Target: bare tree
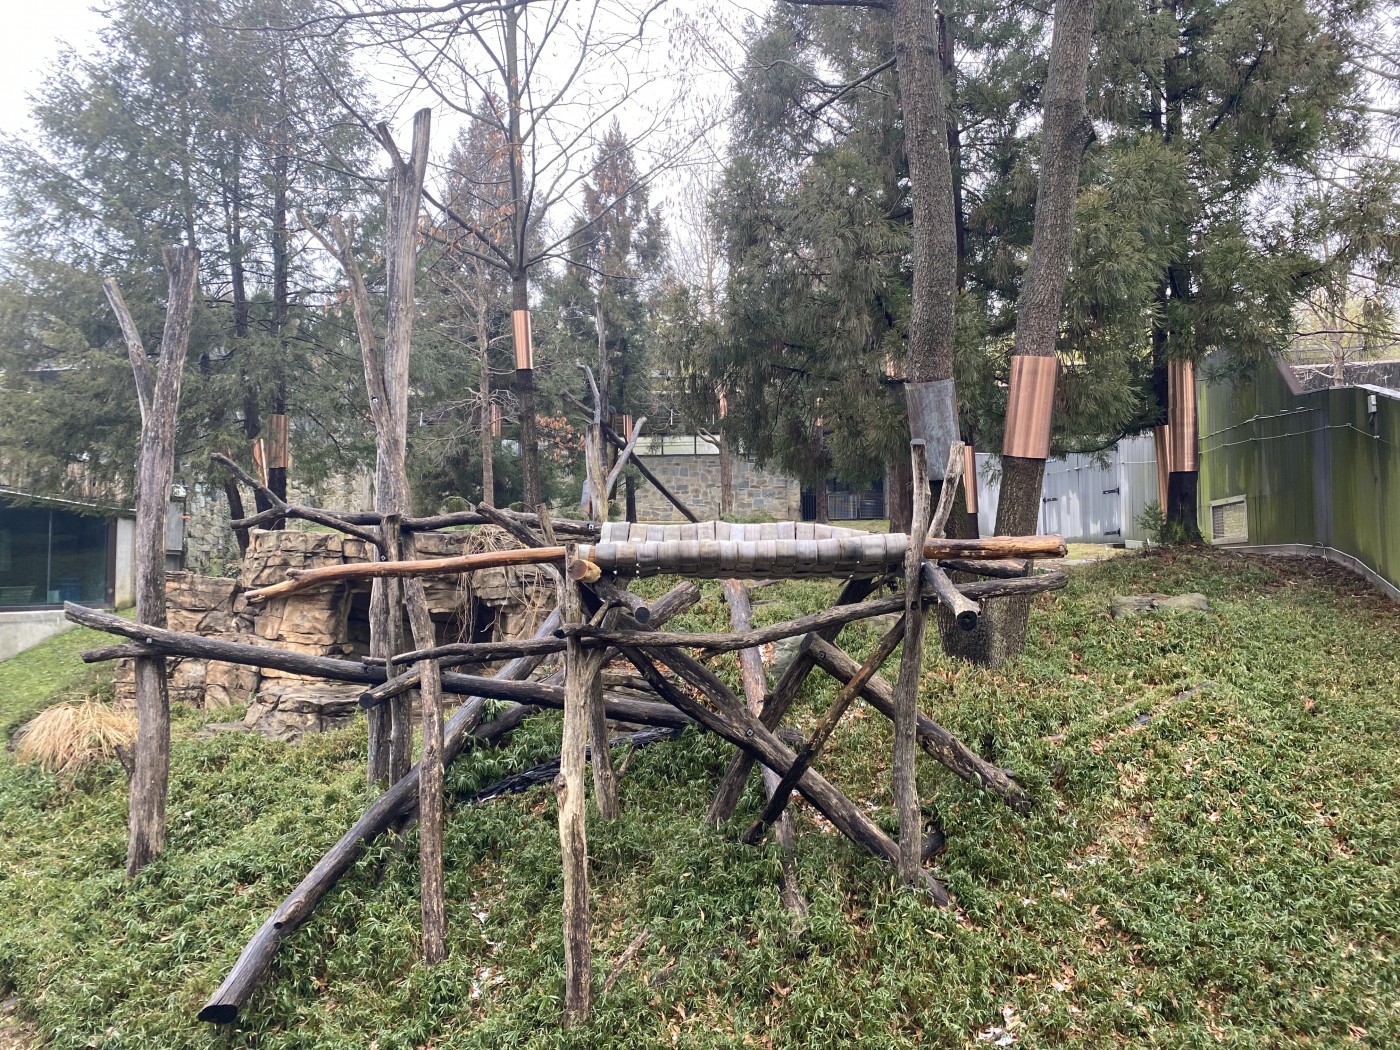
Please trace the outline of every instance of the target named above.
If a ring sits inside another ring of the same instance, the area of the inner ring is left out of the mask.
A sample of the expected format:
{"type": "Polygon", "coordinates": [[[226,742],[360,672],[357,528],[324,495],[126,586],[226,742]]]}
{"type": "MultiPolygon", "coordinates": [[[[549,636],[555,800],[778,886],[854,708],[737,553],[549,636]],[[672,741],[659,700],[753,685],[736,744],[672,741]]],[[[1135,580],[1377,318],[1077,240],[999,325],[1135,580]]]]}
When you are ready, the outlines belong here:
{"type": "MultiPolygon", "coordinates": [[[[199,280],[199,251],[192,246],[168,248],[165,258],[170,281],[165,328],[154,375],[135,323],[114,280],[104,280],[104,290],[120,322],[136,380],[142,423],[138,465],[136,543],[136,621],[161,628],[165,623],[165,527],[175,460],[175,439],[181,388],[199,280]]],[[[132,877],[164,849],[170,756],[170,728],[167,668],[163,657],[138,657],[134,664],[138,735],[130,770],[127,875],[132,877]]]]}
{"type": "MultiPolygon", "coordinates": [[[[466,236],[458,239],[458,250],[509,275],[515,330],[516,394],[519,404],[524,503],[534,507],[541,497],[536,423],[533,348],[530,344],[530,278],[537,268],[564,254],[575,229],[555,235],[546,222],[555,209],[576,197],[594,167],[589,157],[605,126],[626,112],[630,147],[645,154],[634,184],[617,188],[616,198],[602,202],[597,215],[605,215],[682,156],[700,132],[675,133],[682,124],[673,93],[661,90],[662,82],[677,76],[653,55],[646,36],[653,8],[627,0],[539,0],[529,3],[472,3],[411,7],[364,2],[349,12],[397,62],[406,93],[427,91],[440,105],[471,122],[483,124],[506,142],[507,223],[488,228],[447,201],[429,198],[466,236]],[[479,98],[500,98],[500,106],[478,107],[479,98]]],[[[495,201],[503,185],[494,174],[483,183],[461,180],[458,191],[495,201]]]]}

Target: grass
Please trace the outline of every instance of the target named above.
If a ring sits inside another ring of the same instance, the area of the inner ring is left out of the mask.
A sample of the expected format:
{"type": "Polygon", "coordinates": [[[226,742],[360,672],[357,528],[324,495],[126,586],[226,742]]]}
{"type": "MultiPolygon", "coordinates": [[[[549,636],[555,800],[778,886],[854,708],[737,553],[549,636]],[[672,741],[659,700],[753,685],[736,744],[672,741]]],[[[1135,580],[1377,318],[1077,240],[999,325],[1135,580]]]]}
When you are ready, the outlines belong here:
{"type": "Polygon", "coordinates": [[[48,707],[29,723],[15,751],[21,758],[37,762],[45,771],[75,775],[85,768],[119,756],[122,750],[133,748],[138,734],[135,713],[116,710],[98,698],[83,697],[48,707]]]}
{"type": "MultiPolygon", "coordinates": [[[[1330,566],[1158,551],[1077,569],[1067,590],[1037,602],[1026,657],[997,672],[968,668],[929,653],[923,706],[997,763],[1015,769],[1041,801],[1024,820],[925,761],[918,772],[928,820],[942,824],[950,843],[936,867],[958,899],[955,911],[935,909],[799,805],[798,871],[812,909],[809,931],[796,938],[776,896],[777,853],[737,844],[759,801],[752,785],[733,826],[712,833],[701,819],[729,749],[699,733],[636,754],[623,785],[624,818],[590,825],[598,985],[642,929],[651,935],[580,1030],[559,1031],[561,893],[553,795],[547,788],[451,812],[447,830],[450,960],[429,971],[416,965],[416,842],[374,844],[283,952],[233,1032],[202,1027],[192,1017],[264,917],[364,806],[362,726],[291,747],[243,735],[196,739],[193,727],[228,712],[182,713],[176,727],[169,849],[133,883],[124,881],[124,782],[114,762],[76,787],[0,755],[0,992],[7,983],[51,1047],[730,1047],[965,1047],[1007,1031],[1018,1047],[1381,1047],[1400,1043],[1400,850],[1400,669],[1400,612],[1330,566]],[[1202,590],[1213,611],[1108,619],[1111,594],[1202,590]]],[[[887,773],[890,733],[880,716],[858,704],[840,727],[820,768],[893,828],[887,773]]],[[[450,787],[468,791],[552,753],[557,722],[540,718],[501,750],[471,753],[449,771],[450,787]]],[[[763,623],[830,603],[831,585],[804,582],[756,592],[763,623]]],[[[720,627],[725,610],[710,586],[685,627],[720,627]]],[[[798,724],[814,720],[833,690],[816,679],[796,709],[798,724]]],[[[875,643],[876,627],[852,629],[844,641],[858,656],[875,643]]]]}

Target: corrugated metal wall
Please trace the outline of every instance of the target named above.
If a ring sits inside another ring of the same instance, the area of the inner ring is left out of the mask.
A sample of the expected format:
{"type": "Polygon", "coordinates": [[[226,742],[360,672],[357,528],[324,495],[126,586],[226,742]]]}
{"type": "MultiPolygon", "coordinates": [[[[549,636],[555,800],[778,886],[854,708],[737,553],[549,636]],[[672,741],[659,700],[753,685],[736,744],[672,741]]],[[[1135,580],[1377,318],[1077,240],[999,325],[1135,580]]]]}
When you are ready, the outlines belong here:
{"type": "MultiPolygon", "coordinates": [[[[1147,504],[1157,499],[1156,462],[1152,436],[1148,434],[1124,439],[1118,445],[1099,456],[1076,454],[1047,461],[1038,531],[1063,535],[1068,542],[1113,543],[1148,539],[1137,523],[1147,504]]],[[[984,535],[994,534],[1000,479],[1000,456],[978,454],[979,527],[984,535]]]]}
{"type": "Polygon", "coordinates": [[[1249,380],[1200,384],[1202,461],[1200,480],[1200,518],[1203,535],[1210,536],[1211,502],[1244,496],[1248,546],[1289,552],[1314,548],[1375,576],[1393,588],[1400,587],[1400,392],[1378,387],[1340,387],[1306,392],[1282,366],[1261,365],[1249,380]]]}

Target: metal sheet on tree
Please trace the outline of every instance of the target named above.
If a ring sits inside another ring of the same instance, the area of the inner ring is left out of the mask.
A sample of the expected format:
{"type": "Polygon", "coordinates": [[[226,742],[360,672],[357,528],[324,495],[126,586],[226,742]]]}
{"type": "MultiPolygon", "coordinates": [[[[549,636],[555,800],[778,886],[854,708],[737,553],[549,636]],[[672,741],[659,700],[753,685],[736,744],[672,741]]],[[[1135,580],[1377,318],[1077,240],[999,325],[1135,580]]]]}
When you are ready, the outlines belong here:
{"type": "Polygon", "coordinates": [[[1029,459],[1046,459],[1049,453],[1052,413],[1058,362],[1054,357],[1016,355],[1011,358],[1010,386],[1003,451],[1004,455],[1029,459]]]}
{"type": "Polygon", "coordinates": [[[905,384],[911,439],[925,441],[930,479],[942,480],[945,476],[948,457],[952,446],[959,436],[958,413],[953,379],[905,384]]]}

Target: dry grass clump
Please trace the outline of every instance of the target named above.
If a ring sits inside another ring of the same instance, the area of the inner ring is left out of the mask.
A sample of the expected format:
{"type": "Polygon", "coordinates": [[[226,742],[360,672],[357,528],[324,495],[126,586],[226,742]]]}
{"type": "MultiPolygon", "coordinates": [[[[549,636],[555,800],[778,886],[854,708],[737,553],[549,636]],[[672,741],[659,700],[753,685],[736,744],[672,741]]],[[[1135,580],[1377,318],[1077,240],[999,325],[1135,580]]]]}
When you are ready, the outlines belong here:
{"type": "Polygon", "coordinates": [[[96,699],[86,698],[49,707],[30,722],[17,745],[17,753],[22,758],[37,762],[49,772],[73,773],[91,764],[118,756],[120,749],[129,749],[137,738],[137,723],[133,714],[117,711],[96,699]]]}

